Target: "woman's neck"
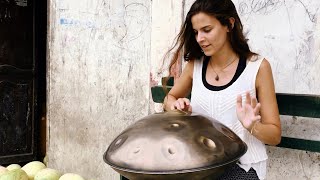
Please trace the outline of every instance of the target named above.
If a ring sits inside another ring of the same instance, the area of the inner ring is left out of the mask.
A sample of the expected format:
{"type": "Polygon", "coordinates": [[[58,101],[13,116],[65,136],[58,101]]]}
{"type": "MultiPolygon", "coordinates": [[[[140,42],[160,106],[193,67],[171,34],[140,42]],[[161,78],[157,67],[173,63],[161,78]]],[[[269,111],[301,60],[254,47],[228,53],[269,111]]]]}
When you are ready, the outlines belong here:
{"type": "Polygon", "coordinates": [[[232,50],[228,51],[221,51],[218,53],[210,57],[210,62],[208,63],[212,63],[211,65],[215,67],[221,67],[221,68],[226,66],[226,64],[231,63],[229,62],[238,57],[238,55],[232,50]]]}

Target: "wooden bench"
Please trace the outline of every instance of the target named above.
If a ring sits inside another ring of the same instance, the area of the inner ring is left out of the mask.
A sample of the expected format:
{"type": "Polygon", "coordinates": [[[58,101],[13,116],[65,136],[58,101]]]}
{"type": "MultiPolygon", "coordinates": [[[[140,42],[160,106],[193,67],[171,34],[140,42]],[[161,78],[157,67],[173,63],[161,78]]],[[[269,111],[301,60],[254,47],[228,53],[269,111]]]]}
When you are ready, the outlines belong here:
{"type": "MultiPolygon", "coordinates": [[[[320,118],[320,95],[295,94],[291,94],[277,93],[276,96],[280,115],[284,115],[315,118],[320,118]]],[[[277,147],[287,148],[307,151],[314,152],[320,152],[320,141],[316,141],[312,140],[304,139],[289,137],[282,136],[281,143],[277,147]]],[[[151,88],[152,98],[155,103],[163,103],[166,93],[163,87],[160,85],[151,88]]],[[[173,84],[173,80],[171,77],[168,82],[166,87],[168,91],[172,88],[173,84]]],[[[125,177],[121,176],[121,180],[127,180],[125,177]]]]}
{"type": "MultiPolygon", "coordinates": [[[[276,96],[280,115],[298,116],[303,117],[320,118],[320,95],[295,94],[291,94],[277,93],[276,96]]],[[[281,147],[308,151],[315,152],[320,152],[320,141],[316,141],[304,139],[285,137],[283,136],[279,145],[276,146],[281,147]]],[[[162,86],[156,86],[151,88],[152,96],[154,102],[158,103],[162,103],[166,94],[162,86]]],[[[172,87],[173,81],[171,77],[168,82],[167,86],[166,86],[169,91],[172,87]]]]}

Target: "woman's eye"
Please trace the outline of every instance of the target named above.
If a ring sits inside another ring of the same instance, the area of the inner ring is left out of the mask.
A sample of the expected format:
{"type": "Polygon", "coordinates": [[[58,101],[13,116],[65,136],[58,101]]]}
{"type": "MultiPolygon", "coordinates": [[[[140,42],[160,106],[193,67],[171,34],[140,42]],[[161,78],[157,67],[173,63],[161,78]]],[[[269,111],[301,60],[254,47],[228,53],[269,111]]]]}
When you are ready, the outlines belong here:
{"type": "Polygon", "coordinates": [[[204,29],[204,33],[205,32],[207,33],[211,31],[211,29],[204,29]]]}

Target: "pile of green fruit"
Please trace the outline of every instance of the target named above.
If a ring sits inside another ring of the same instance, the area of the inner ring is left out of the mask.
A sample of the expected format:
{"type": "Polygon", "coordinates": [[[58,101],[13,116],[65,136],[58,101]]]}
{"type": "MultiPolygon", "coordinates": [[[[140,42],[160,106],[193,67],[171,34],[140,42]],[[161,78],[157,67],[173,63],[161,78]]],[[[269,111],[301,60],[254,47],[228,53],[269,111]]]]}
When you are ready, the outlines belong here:
{"type": "Polygon", "coordinates": [[[80,175],[72,173],[61,174],[61,173],[54,169],[46,167],[47,166],[43,163],[39,161],[33,161],[28,163],[22,167],[20,165],[16,164],[12,164],[6,167],[0,166],[0,180],[85,180],[80,175]]]}

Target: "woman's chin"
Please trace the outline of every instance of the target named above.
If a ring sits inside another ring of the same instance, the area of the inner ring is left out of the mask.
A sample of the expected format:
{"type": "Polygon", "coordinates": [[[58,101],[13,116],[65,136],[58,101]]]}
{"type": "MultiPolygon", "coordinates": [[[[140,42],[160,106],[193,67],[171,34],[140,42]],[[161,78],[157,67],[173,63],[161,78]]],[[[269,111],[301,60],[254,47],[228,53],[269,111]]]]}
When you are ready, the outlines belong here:
{"type": "Polygon", "coordinates": [[[212,56],[213,53],[208,51],[203,51],[206,57],[207,56],[212,56]]]}

